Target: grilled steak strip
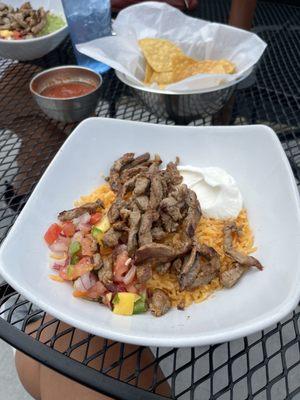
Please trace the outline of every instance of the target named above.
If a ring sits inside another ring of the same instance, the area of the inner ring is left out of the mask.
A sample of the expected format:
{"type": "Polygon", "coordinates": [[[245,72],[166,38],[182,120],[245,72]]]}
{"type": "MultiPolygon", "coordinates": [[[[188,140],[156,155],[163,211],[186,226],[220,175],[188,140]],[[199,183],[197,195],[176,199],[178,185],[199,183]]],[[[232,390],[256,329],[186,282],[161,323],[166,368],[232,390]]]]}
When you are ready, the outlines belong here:
{"type": "Polygon", "coordinates": [[[227,288],[230,288],[236,284],[242,276],[248,269],[248,267],[245,267],[237,263],[236,263],[235,267],[229,270],[225,271],[220,274],[220,281],[223,286],[227,288]]]}
{"type": "Polygon", "coordinates": [[[218,254],[213,248],[203,244],[199,245],[195,245],[192,250],[189,257],[186,256],[179,277],[179,282],[181,290],[188,289],[192,289],[202,285],[210,283],[214,278],[218,276],[220,269],[220,259],[218,254]],[[201,260],[200,256],[204,257],[208,261],[203,263],[201,260]]]}
{"type": "Polygon", "coordinates": [[[155,173],[151,178],[150,199],[149,204],[149,208],[156,210],[160,204],[164,196],[163,186],[162,183],[162,179],[159,173],[155,173]]]}
{"type": "Polygon", "coordinates": [[[114,162],[114,163],[110,170],[110,176],[106,179],[108,180],[113,191],[118,192],[120,188],[121,184],[120,175],[122,169],[134,159],[134,153],[125,153],[124,155],[114,162]]]}
{"type": "Polygon", "coordinates": [[[58,219],[63,222],[71,220],[80,216],[87,212],[92,213],[96,212],[98,208],[104,208],[104,206],[101,200],[99,199],[94,202],[87,203],[79,207],[69,210],[60,212],[58,215],[58,219]]]}
{"type": "Polygon", "coordinates": [[[263,267],[261,264],[255,257],[244,254],[234,249],[233,248],[233,240],[232,235],[234,232],[238,232],[238,229],[235,223],[236,222],[227,222],[224,226],[224,250],[226,253],[228,255],[238,263],[245,267],[255,267],[262,271],[263,267]]]}
{"type": "Polygon", "coordinates": [[[143,176],[138,176],[135,182],[135,186],[133,192],[134,196],[140,196],[145,194],[150,184],[150,181],[147,177],[143,176]]]}
{"type": "Polygon", "coordinates": [[[159,289],[155,289],[149,305],[149,310],[150,308],[151,313],[157,317],[159,317],[167,313],[167,312],[171,307],[171,302],[168,296],[164,291],[159,289]]]}
{"type": "Polygon", "coordinates": [[[135,202],[138,207],[142,212],[146,212],[148,208],[149,203],[149,199],[146,195],[142,195],[135,198],[135,202]]]}
{"type": "Polygon", "coordinates": [[[107,215],[108,215],[109,222],[112,224],[118,220],[120,216],[120,211],[125,205],[125,201],[119,196],[117,196],[115,200],[112,204],[108,211],[107,215]]]}
{"type": "Polygon", "coordinates": [[[121,233],[117,231],[116,232],[112,226],[104,235],[102,241],[104,246],[112,248],[118,245],[119,240],[121,236],[121,233]]]}
{"type": "Polygon", "coordinates": [[[153,214],[152,210],[147,210],[142,216],[141,218],[141,222],[139,230],[139,246],[147,245],[148,244],[152,243],[152,237],[151,230],[153,219],[153,214]]]}
{"type": "Polygon", "coordinates": [[[143,264],[145,262],[150,262],[152,261],[158,263],[163,263],[172,261],[176,258],[184,255],[191,250],[192,244],[188,242],[185,242],[180,249],[176,250],[172,247],[167,245],[157,243],[153,243],[146,245],[142,246],[136,251],[135,256],[135,265],[143,264]]]}
{"type": "Polygon", "coordinates": [[[113,264],[112,257],[111,255],[103,259],[103,264],[99,271],[98,272],[98,277],[101,282],[105,285],[112,283],[113,275],[113,264]]]}
{"type": "Polygon", "coordinates": [[[150,153],[147,152],[133,159],[131,162],[124,166],[124,170],[135,167],[141,164],[143,164],[149,161],[150,157],[150,153]]]}
{"type": "Polygon", "coordinates": [[[167,262],[167,263],[158,264],[156,267],[156,271],[161,275],[164,275],[169,270],[171,266],[171,262],[167,262]]]}
{"type": "MultiPolygon", "coordinates": [[[[181,273],[179,276],[179,282],[180,290],[184,290],[191,287],[191,286],[195,280],[196,279],[201,267],[200,262],[200,256],[198,252],[196,252],[195,258],[192,257],[193,264],[192,262],[190,266],[189,264],[189,269],[187,273],[181,273]]],[[[186,256],[186,259],[183,265],[183,269],[184,267],[186,262],[190,264],[190,260],[191,254],[190,256],[186,256]]]]}
{"type": "Polygon", "coordinates": [[[184,229],[187,236],[192,237],[195,235],[195,231],[201,217],[201,209],[200,204],[195,193],[195,192],[190,189],[188,189],[188,193],[186,201],[188,206],[187,215],[184,222],[184,229]]]}
{"type": "Polygon", "coordinates": [[[140,283],[144,283],[148,281],[152,276],[152,269],[150,265],[146,264],[144,265],[138,266],[136,272],[137,277],[137,281],[140,283]]]}
{"type": "Polygon", "coordinates": [[[139,230],[141,215],[140,211],[136,205],[135,205],[133,210],[130,214],[129,219],[129,230],[127,248],[128,246],[128,252],[131,257],[134,253],[137,247],[138,242],[137,239],[137,235],[139,230]]]}

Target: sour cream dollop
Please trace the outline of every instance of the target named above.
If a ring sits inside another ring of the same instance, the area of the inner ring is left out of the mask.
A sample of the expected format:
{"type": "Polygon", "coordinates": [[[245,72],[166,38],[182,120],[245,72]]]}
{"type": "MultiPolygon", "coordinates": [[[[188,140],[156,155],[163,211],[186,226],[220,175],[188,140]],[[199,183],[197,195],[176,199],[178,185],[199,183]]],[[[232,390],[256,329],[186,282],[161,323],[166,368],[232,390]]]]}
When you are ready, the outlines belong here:
{"type": "Polygon", "coordinates": [[[178,166],[178,169],[183,177],[183,182],[196,193],[198,199],[204,216],[217,219],[221,219],[236,218],[240,212],[243,206],[243,199],[240,191],[234,178],[223,169],[218,167],[212,167],[200,168],[187,165],[188,166],[178,166]]]}

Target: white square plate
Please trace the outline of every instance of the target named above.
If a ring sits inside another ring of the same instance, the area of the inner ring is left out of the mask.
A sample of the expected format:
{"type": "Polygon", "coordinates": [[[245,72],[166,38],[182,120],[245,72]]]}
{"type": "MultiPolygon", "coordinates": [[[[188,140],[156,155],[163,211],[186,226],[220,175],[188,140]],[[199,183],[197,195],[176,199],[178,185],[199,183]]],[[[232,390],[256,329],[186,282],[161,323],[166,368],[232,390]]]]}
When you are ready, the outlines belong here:
{"type": "Polygon", "coordinates": [[[0,272],[10,284],[27,298],[54,316],[74,326],[94,334],[120,341],[145,345],[181,347],[217,343],[247,335],[264,328],[278,321],[293,309],[299,300],[300,286],[300,222],[299,195],[289,163],[278,139],[273,131],[266,126],[194,127],[178,127],[109,119],[91,118],[81,123],[66,141],[46,171],[0,249],[0,272]],[[256,255],[265,267],[264,272],[249,271],[235,287],[229,290],[221,290],[202,303],[193,305],[184,311],[173,310],[160,318],[155,318],[149,313],[130,317],[118,316],[98,304],[74,298],[70,285],[55,282],[49,279],[48,250],[43,241],[43,235],[47,228],[56,218],[58,212],[72,207],[74,200],[91,191],[101,183],[100,172],[107,173],[113,161],[127,151],[159,153],[165,161],[173,160],[176,155],[180,156],[182,163],[203,167],[216,166],[222,167],[235,177],[243,195],[258,249],[256,255]]]}

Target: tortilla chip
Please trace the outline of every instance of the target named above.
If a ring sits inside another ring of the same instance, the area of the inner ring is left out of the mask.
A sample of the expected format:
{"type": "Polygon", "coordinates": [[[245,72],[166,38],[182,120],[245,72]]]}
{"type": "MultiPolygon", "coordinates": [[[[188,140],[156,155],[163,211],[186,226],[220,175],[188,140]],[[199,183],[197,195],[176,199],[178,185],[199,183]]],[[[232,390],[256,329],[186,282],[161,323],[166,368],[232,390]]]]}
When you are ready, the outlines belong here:
{"type": "Polygon", "coordinates": [[[234,64],[231,62],[225,59],[220,59],[219,62],[223,67],[225,71],[226,74],[232,74],[236,72],[236,68],[234,64]]]}
{"type": "Polygon", "coordinates": [[[151,78],[150,83],[156,83],[159,85],[165,85],[173,82],[173,73],[172,71],[168,72],[158,72],[154,71],[151,78]]]}
{"type": "Polygon", "coordinates": [[[191,76],[199,74],[225,74],[232,73],[236,70],[233,64],[226,60],[204,60],[200,61],[184,56],[173,56],[173,82],[177,82],[181,80],[185,79],[191,76]]]}
{"type": "Polygon", "coordinates": [[[145,84],[149,84],[151,81],[152,76],[154,71],[153,70],[151,66],[146,62],[145,75],[144,82],[145,84]]]}
{"type": "Polygon", "coordinates": [[[179,47],[178,47],[170,41],[163,39],[149,38],[145,38],[138,41],[140,47],[146,59],[147,63],[149,63],[153,70],[157,72],[164,72],[172,70],[172,60],[173,56],[183,54],[179,47]]]}
{"type": "Polygon", "coordinates": [[[203,63],[191,58],[184,55],[179,55],[181,56],[174,56],[172,60],[173,82],[176,82],[187,78],[188,77],[201,73],[205,70],[204,64],[203,63]]]}
{"type": "Polygon", "coordinates": [[[197,60],[187,56],[173,43],[166,39],[146,38],[139,40],[139,45],[146,59],[145,84],[157,83],[162,88],[169,84],[183,80],[191,76],[199,74],[233,74],[236,70],[235,65],[226,59],[214,60],[197,60]]]}
{"type": "Polygon", "coordinates": [[[218,61],[214,61],[206,60],[208,61],[204,66],[204,72],[202,73],[217,74],[225,74],[226,72],[222,64],[218,61]]]}

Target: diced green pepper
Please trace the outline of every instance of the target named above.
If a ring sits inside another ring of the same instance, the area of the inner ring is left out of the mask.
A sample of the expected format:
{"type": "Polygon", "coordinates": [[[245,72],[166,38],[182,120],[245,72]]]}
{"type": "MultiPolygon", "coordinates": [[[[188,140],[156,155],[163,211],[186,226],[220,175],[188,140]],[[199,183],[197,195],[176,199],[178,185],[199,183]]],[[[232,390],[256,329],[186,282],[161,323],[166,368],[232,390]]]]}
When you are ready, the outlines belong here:
{"type": "Polygon", "coordinates": [[[95,226],[93,226],[91,232],[92,236],[99,242],[102,238],[103,237],[103,233],[100,229],[95,226]]]}
{"type": "Polygon", "coordinates": [[[76,241],[75,241],[71,243],[69,247],[69,254],[72,256],[76,254],[81,250],[81,246],[80,242],[76,241]]]}
{"type": "Polygon", "coordinates": [[[80,257],[76,254],[75,254],[71,257],[70,264],[73,265],[74,265],[78,263],[80,259],[80,257]]]}
{"type": "Polygon", "coordinates": [[[97,224],[93,226],[98,229],[103,233],[107,232],[110,228],[110,226],[111,226],[107,215],[105,215],[101,220],[101,221],[97,223],[97,224]]]}
{"type": "Polygon", "coordinates": [[[120,301],[118,294],[118,292],[114,297],[112,301],[112,305],[113,303],[114,305],[119,303],[120,301]]]}
{"type": "Polygon", "coordinates": [[[145,295],[142,295],[140,299],[139,299],[134,303],[133,314],[137,314],[146,312],[148,309],[147,300],[145,295]]]}
{"type": "Polygon", "coordinates": [[[66,272],[68,277],[71,278],[73,273],[73,269],[74,269],[72,265],[68,265],[67,268],[66,272]]]}

